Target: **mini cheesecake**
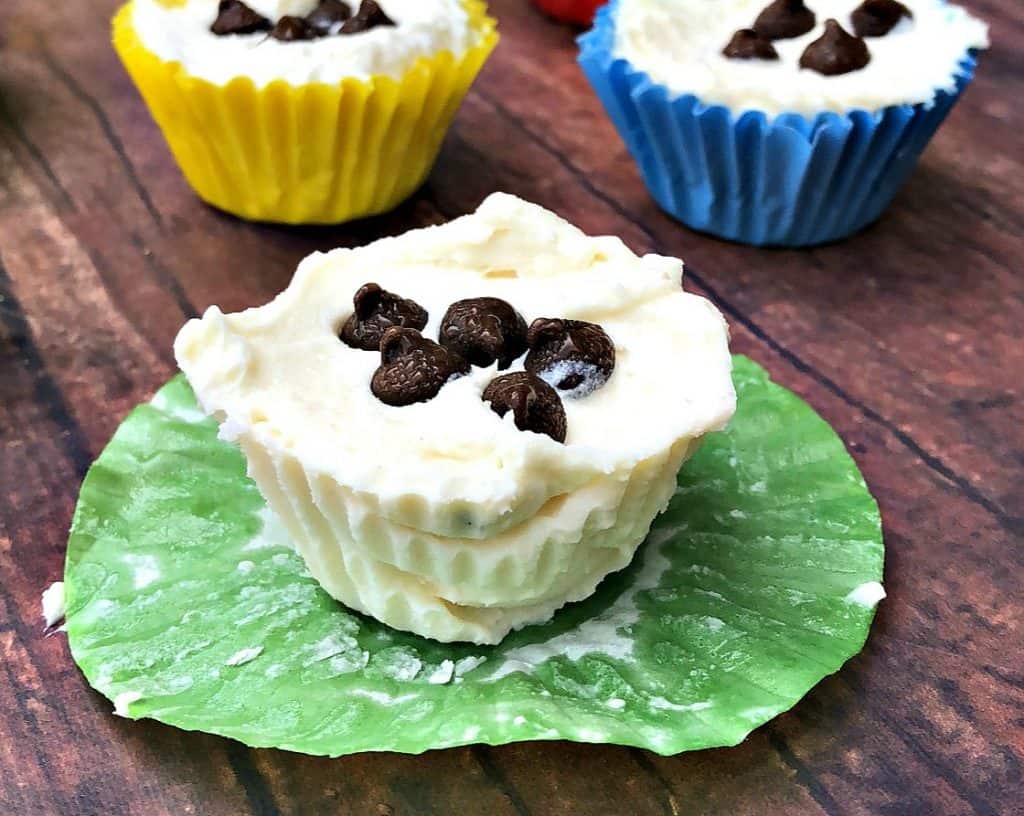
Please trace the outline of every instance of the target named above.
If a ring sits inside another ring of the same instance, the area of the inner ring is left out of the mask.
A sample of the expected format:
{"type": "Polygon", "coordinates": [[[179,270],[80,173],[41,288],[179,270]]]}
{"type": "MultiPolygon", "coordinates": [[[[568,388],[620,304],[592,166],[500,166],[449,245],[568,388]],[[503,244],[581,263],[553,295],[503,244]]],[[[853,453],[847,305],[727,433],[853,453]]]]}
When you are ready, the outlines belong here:
{"type": "Polygon", "coordinates": [[[709,301],[681,289],[683,262],[655,255],[638,257],[614,237],[589,237],[554,214],[511,196],[496,193],[472,215],[359,248],[312,255],[301,263],[290,286],[268,305],[227,316],[214,306],[180,330],[175,353],[204,410],[222,422],[222,436],[239,442],[259,489],[287,526],[314,577],[336,599],[393,627],[443,641],[498,642],[512,629],[548,620],[561,605],[590,596],[604,576],[627,565],[675,489],[677,472],[707,432],[724,428],[735,408],[726,324],[709,301]]]}
{"type": "Polygon", "coordinates": [[[792,112],[811,119],[829,111],[841,114],[858,109],[874,112],[890,106],[931,103],[939,90],[953,91],[968,51],[988,47],[987,26],[960,7],[941,0],[615,0],[614,54],[676,96],[695,95],[705,106],[727,106],[737,119],[744,111],[762,112],[769,118],[792,112]]]}

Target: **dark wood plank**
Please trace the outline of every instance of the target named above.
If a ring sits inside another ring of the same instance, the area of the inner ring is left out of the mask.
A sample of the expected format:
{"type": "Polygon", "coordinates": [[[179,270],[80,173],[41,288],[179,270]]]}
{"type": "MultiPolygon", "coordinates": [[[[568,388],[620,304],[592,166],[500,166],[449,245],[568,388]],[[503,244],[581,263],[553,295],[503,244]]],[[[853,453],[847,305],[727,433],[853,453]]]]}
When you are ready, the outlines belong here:
{"type": "Polygon", "coordinates": [[[726,244],[685,230],[657,210],[574,62],[573,31],[550,23],[521,0],[493,2],[505,38],[458,118],[431,180],[414,198],[387,216],[338,228],[288,229],[246,224],[208,209],[193,198],[106,40],[114,1],[67,0],[58,32],[29,0],[6,4],[0,81],[0,497],[0,647],[5,673],[0,689],[0,808],[9,813],[594,814],[609,813],[1004,814],[1018,812],[1024,749],[1024,614],[1020,598],[1024,520],[1024,408],[1020,398],[1024,201],[1017,47],[1024,24],[1014,0],[968,2],[993,23],[994,48],[984,56],[978,78],[926,154],[914,178],[881,223],[849,242],[805,252],[761,251],[726,244]],[[866,651],[797,706],[736,748],[663,758],[620,747],[538,744],[435,752],[419,757],[373,754],[332,761],[248,748],[217,738],[111,717],[108,703],[86,688],[60,637],[42,638],[38,592],[58,575],[78,481],[123,414],[175,371],[169,345],[182,321],[215,302],[229,311],[265,301],[285,286],[298,260],[312,250],[354,244],[465,213],[498,188],[554,208],[589,231],[618,234],[636,249],[680,255],[691,263],[690,286],[711,295],[732,321],[736,349],[753,356],[829,418],[849,445],[881,503],[889,548],[886,601],[866,651]]]}

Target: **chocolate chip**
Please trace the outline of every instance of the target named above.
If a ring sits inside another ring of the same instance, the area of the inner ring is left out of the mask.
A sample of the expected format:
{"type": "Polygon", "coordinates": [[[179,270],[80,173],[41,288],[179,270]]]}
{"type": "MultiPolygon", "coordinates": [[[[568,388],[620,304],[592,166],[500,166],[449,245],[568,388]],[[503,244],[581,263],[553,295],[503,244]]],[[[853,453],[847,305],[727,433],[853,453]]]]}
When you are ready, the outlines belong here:
{"type": "Polygon", "coordinates": [[[865,0],[851,14],[851,22],[855,34],[860,37],[881,37],[888,33],[904,16],[909,17],[913,16],[908,8],[896,0],[865,0]]]}
{"type": "Polygon", "coordinates": [[[271,30],[271,22],[239,0],[221,0],[218,7],[218,16],[209,29],[216,35],[221,36],[232,34],[247,34],[271,30]]]}
{"type": "Polygon", "coordinates": [[[845,31],[835,19],[826,20],[824,34],[808,45],[801,56],[799,62],[801,68],[808,68],[824,75],[839,75],[863,69],[870,62],[870,53],[863,39],[854,36],[845,31]]]}
{"type": "Polygon", "coordinates": [[[468,373],[469,365],[463,360],[436,343],[424,337],[416,329],[393,326],[385,331],[380,343],[381,363],[372,376],[371,383],[371,392],[386,405],[403,406],[432,399],[453,376],[468,373]]]}
{"type": "Polygon", "coordinates": [[[794,38],[809,32],[815,25],[815,14],[804,4],[803,0],[775,0],[762,10],[756,19],[753,27],[761,37],[770,40],[794,38]]]}
{"type": "Polygon", "coordinates": [[[280,18],[271,30],[270,35],[274,39],[285,42],[314,39],[316,35],[315,30],[301,17],[287,15],[280,18]]]}
{"type": "Polygon", "coordinates": [[[344,23],[339,32],[345,35],[359,33],[380,26],[396,26],[395,22],[389,18],[376,1],[372,0],[362,0],[357,13],[344,23]]]}
{"type": "Polygon", "coordinates": [[[583,397],[604,385],[613,372],[615,364],[615,348],[611,339],[599,325],[585,321],[539,318],[530,325],[527,338],[530,349],[524,364],[527,371],[532,372],[571,397],[583,397]]]}
{"type": "Polygon", "coordinates": [[[566,415],[558,394],[548,383],[530,372],[515,372],[500,376],[491,381],[485,389],[482,396],[483,401],[489,402],[492,410],[503,418],[510,409],[513,413],[515,425],[520,431],[530,431],[547,435],[558,442],[564,442],[566,434],[566,415]]]}
{"type": "Polygon", "coordinates": [[[506,369],[527,350],[527,325],[521,314],[505,301],[494,297],[481,297],[458,301],[450,306],[442,319],[439,335],[440,343],[475,366],[488,367],[497,360],[499,369],[506,369]]]}
{"type": "Polygon", "coordinates": [[[340,339],[351,347],[369,351],[378,351],[384,332],[393,325],[421,330],[427,325],[428,312],[413,301],[384,290],[377,283],[367,283],[358,290],[353,299],[354,311],[341,328],[340,339]]]}
{"type": "Polygon", "coordinates": [[[769,40],[762,37],[753,29],[741,29],[736,31],[729,42],[722,51],[723,55],[731,59],[746,59],[779,60],[779,55],[769,40]]]}
{"type": "Polygon", "coordinates": [[[306,16],[305,20],[314,30],[318,35],[325,36],[339,33],[342,24],[352,16],[351,6],[339,0],[321,0],[318,6],[306,16]]]}

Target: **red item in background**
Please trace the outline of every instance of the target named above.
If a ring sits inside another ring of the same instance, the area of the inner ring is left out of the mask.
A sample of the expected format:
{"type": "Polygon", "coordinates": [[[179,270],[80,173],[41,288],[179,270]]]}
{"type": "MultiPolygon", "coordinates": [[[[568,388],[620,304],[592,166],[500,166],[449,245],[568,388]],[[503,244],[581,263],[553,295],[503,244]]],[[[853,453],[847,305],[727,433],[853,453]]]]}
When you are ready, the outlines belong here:
{"type": "Polygon", "coordinates": [[[595,12],[607,0],[533,0],[534,5],[553,18],[559,21],[584,26],[588,26],[592,24],[595,12]]]}

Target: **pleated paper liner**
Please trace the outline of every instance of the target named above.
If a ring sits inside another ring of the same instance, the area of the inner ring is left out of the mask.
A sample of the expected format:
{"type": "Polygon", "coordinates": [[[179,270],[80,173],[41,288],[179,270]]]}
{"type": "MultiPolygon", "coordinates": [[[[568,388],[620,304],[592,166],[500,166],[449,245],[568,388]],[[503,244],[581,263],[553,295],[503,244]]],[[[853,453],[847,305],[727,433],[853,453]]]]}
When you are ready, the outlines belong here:
{"type": "Polygon", "coordinates": [[[66,562],[67,626],[72,655],[92,685],[113,701],[119,714],[227,736],[249,743],[329,756],[378,749],[414,753],[461,744],[560,739],[636,745],[664,754],[738,743],[753,729],[795,704],[811,687],[862,649],[881,591],[883,550],[878,509],[838,436],[803,401],[770,381],[760,367],[739,356],[733,370],[739,398],[737,414],[727,432],[711,434],[680,473],[677,492],[630,567],[607,578],[590,599],[564,608],[548,623],[515,632],[496,647],[444,644],[400,632],[344,608],[318,587],[251,480],[239,449],[218,439],[216,423],[204,417],[184,379],[177,377],[124,421],[85,479],[73,524],[66,562]]]}
{"type": "Polygon", "coordinates": [[[260,88],[247,78],[237,78],[222,87],[188,74],[180,63],[161,60],[146,48],[133,28],[131,2],[118,11],[113,24],[114,46],[152,113],[187,181],[205,202],[246,219],[287,223],[337,223],[390,210],[414,192],[427,178],[449,125],[468,90],[497,41],[494,23],[480,0],[464,0],[474,28],[479,32],[479,41],[459,58],[447,51],[419,59],[399,80],[382,75],[363,80],[348,78],[337,84],[313,83],[295,87],[279,80],[260,88]]]}
{"type": "Polygon", "coordinates": [[[681,462],[696,444],[686,439],[669,451],[644,462],[624,485],[612,505],[590,513],[584,535],[546,536],[544,518],[533,537],[531,523],[513,539],[449,540],[425,534],[403,536],[399,525],[378,524],[367,535],[353,536],[349,510],[338,486],[330,477],[307,471],[295,457],[269,450],[246,434],[239,438],[252,478],[291,534],[309,570],[335,599],[396,629],[411,631],[429,624],[437,640],[493,643],[495,630],[545,621],[567,601],[589,597],[606,574],[626,567],[646,533],[651,520],[670,499],[681,462]]]}
{"type": "Polygon", "coordinates": [[[708,105],[693,95],[676,96],[627,61],[614,55],[617,0],[599,10],[593,29],[579,38],[581,66],[639,167],[650,194],[666,212],[691,228],[745,244],[796,247],[818,245],[847,237],[878,220],[914,168],[922,151],[972,78],[975,65],[973,54],[964,54],[953,91],[938,90],[932,103],[891,106],[876,112],[855,109],[844,114],[824,112],[811,119],[795,113],[785,113],[771,119],[762,111],[747,111],[739,114],[721,105],[708,105]]]}

